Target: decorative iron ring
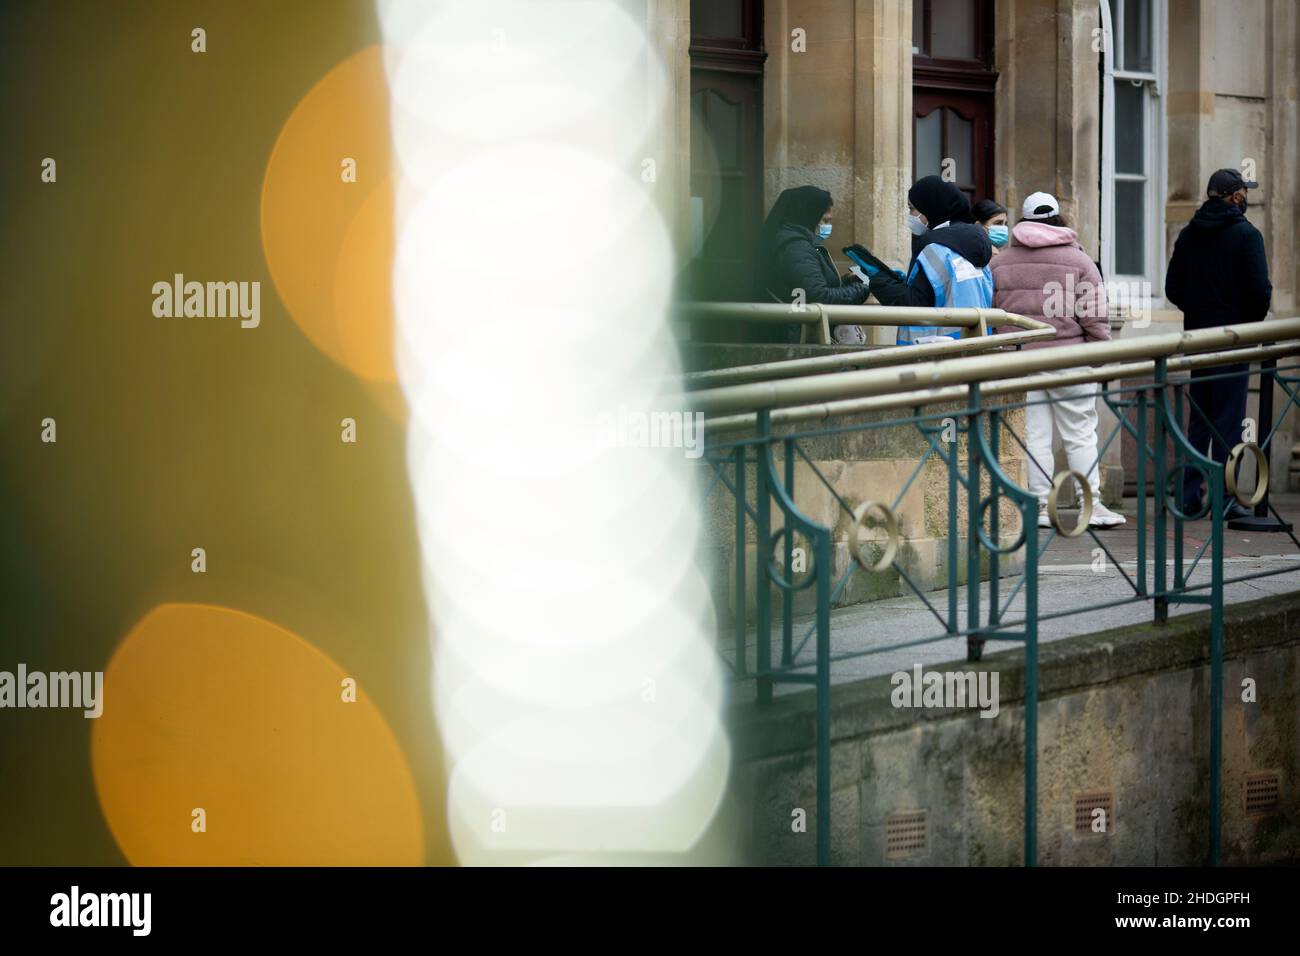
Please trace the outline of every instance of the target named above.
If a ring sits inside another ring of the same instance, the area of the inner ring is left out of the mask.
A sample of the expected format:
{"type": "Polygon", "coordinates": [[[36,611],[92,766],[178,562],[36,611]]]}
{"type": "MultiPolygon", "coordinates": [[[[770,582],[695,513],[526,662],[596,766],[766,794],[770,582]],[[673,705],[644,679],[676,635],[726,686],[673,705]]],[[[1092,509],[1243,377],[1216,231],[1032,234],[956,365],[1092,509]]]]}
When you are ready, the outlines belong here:
{"type": "Polygon", "coordinates": [[[999,555],[1012,555],[1025,544],[1027,527],[1022,518],[1020,533],[1010,546],[1002,547],[994,543],[986,532],[984,526],[984,515],[990,504],[996,503],[1001,496],[995,493],[982,500],[979,509],[979,519],[976,526],[977,534],[981,544],[991,553],[999,555]]]}
{"type": "Polygon", "coordinates": [[[1088,527],[1092,516],[1093,504],[1092,490],[1085,478],[1076,471],[1067,469],[1058,473],[1053,480],[1047,501],[1047,508],[1049,519],[1053,528],[1064,537],[1071,538],[1080,536],[1088,527]],[[1058,508],[1059,494],[1066,481],[1073,477],[1083,490],[1083,506],[1075,527],[1068,531],[1062,527],[1059,519],[1058,508]]]}
{"type": "Polygon", "coordinates": [[[1225,487],[1228,493],[1234,496],[1241,505],[1252,508],[1262,501],[1267,490],[1270,476],[1270,467],[1267,457],[1256,442],[1241,442],[1232,449],[1225,464],[1225,487]],[[1237,487],[1236,467],[1244,450],[1249,450],[1255,458],[1257,469],[1257,486],[1250,498],[1245,498],[1237,487]]]}
{"type": "Polygon", "coordinates": [[[858,505],[853,514],[853,522],[850,527],[848,544],[851,557],[860,567],[869,572],[880,572],[888,569],[892,564],[897,553],[899,542],[899,534],[896,516],[890,507],[878,501],[868,501],[858,505]],[[863,560],[860,550],[860,530],[867,514],[873,510],[877,511],[884,522],[887,534],[887,545],[881,558],[873,564],[863,560]]]}
{"type": "MultiPolygon", "coordinates": [[[[810,539],[808,542],[810,546],[808,556],[810,567],[805,573],[805,577],[795,582],[792,568],[784,569],[790,578],[782,576],[775,550],[783,541],[787,534],[800,533],[792,528],[783,527],[771,533],[773,554],[769,555],[768,572],[773,581],[784,591],[802,591],[814,582],[817,574],[816,557],[812,552],[810,539]]],[[[793,537],[791,542],[793,551],[794,542],[793,537]]]]}

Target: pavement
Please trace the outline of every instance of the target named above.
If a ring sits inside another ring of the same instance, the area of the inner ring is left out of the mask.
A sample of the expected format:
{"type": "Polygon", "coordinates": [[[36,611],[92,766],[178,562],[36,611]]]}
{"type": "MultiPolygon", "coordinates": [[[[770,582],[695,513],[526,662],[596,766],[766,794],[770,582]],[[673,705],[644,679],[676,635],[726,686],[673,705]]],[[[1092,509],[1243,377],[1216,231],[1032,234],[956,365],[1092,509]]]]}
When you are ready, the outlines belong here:
{"type": "MultiPolygon", "coordinates": [[[[1129,520],[1125,526],[1070,538],[1039,530],[1038,638],[1041,643],[1153,620],[1153,603],[1149,598],[1113,607],[1094,606],[1136,596],[1115,563],[1135,582],[1137,548],[1136,501],[1128,498],[1117,511],[1129,520]],[[1103,543],[1115,562],[1100,553],[1103,543]]],[[[920,596],[911,595],[835,609],[831,613],[832,683],[840,683],[867,677],[966,660],[966,637],[950,637],[920,596]],[[917,646],[888,649],[903,642],[933,638],[917,646]]],[[[1287,533],[1246,532],[1224,529],[1224,580],[1268,572],[1266,576],[1224,585],[1226,604],[1300,590],[1300,545],[1287,533]]],[[[1211,530],[1209,520],[1184,523],[1184,564],[1189,566],[1211,530]]],[[[1300,530],[1300,494],[1273,495],[1271,504],[1283,518],[1300,530]]],[[[1009,623],[1024,619],[1024,590],[1022,586],[1001,618],[1009,623]]],[[[1190,585],[1209,584],[1210,570],[1208,553],[1191,572],[1190,585]]],[[[794,642],[796,648],[815,623],[812,614],[795,617],[794,642]]],[[[942,616],[947,610],[947,591],[926,592],[924,596],[942,616]]],[[[774,600],[773,660],[780,660],[779,600],[774,600]]],[[[1004,603],[1023,576],[1019,574],[1001,579],[1000,600],[1004,603]]],[[[1204,611],[1204,605],[1170,605],[1170,616],[1204,611]]],[[[967,588],[961,587],[958,596],[959,621],[966,625],[967,588]]],[[[1148,589],[1154,585],[1150,557],[1154,529],[1148,516],[1148,589]]],[[[985,654],[1015,646],[1019,642],[991,641],[985,645],[985,654]]],[[[988,583],[982,582],[981,615],[988,620],[988,583]]],[[[814,638],[810,638],[796,660],[812,661],[814,638]]],[[[753,680],[734,688],[740,700],[753,694],[753,680]]],[[[1169,529],[1169,584],[1173,581],[1172,520],[1169,529]]],[[[801,685],[777,685],[775,693],[798,692],[801,685]]],[[[751,631],[748,660],[753,667],[756,634],[751,631]]],[[[730,660],[729,637],[722,635],[720,651],[730,660]]],[[[1075,516],[1062,510],[1062,524],[1071,528],[1075,516]]]]}

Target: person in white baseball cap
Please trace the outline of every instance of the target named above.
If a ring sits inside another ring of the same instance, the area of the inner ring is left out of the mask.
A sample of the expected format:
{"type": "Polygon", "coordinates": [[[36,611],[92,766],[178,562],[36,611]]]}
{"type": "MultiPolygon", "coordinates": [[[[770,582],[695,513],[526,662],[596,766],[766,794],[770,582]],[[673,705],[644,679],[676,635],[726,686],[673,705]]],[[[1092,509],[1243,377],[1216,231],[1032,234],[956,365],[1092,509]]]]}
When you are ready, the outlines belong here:
{"type": "Polygon", "coordinates": [[[1025,199],[1022,208],[1022,219],[1033,221],[1048,219],[1060,215],[1059,205],[1054,196],[1044,192],[1034,192],[1025,199]]]}
{"type": "MultiPolygon", "coordinates": [[[[990,264],[994,280],[994,307],[1044,321],[1057,328],[1054,340],[1026,344],[1026,348],[1051,348],[1110,339],[1106,294],[1098,269],[1080,246],[1076,232],[1068,226],[1055,197],[1043,192],[1034,192],[1022,202],[1022,218],[1011,231],[1013,245],[990,264]]],[[[1042,386],[1026,392],[1025,445],[1029,455],[1027,489],[1039,499],[1038,528],[1053,527],[1046,504],[1054,477],[1053,430],[1060,433],[1069,468],[1085,478],[1091,492],[1092,510],[1087,523],[1094,528],[1113,528],[1127,523],[1125,517],[1102,505],[1097,442],[1097,384],[1052,385],[1052,376],[1086,370],[1081,366],[1039,376],[1042,386]]]]}

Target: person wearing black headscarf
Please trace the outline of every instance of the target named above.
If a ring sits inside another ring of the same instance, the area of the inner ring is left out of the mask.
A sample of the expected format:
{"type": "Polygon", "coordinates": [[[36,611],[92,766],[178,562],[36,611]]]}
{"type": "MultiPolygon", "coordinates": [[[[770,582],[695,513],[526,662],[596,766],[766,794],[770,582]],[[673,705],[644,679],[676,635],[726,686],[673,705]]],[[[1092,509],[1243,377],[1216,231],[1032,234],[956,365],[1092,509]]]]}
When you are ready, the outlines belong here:
{"type": "Polygon", "coordinates": [[[985,228],[973,224],[969,200],[956,186],[935,174],[918,180],[908,192],[909,209],[908,226],[913,235],[912,258],[907,271],[911,281],[902,281],[887,267],[881,269],[880,275],[872,277],[871,292],[881,304],[892,306],[933,307],[936,301],[934,289],[923,270],[912,271],[912,265],[925,247],[933,243],[952,249],[977,269],[983,269],[992,258],[992,246],[985,228]]]}
{"type": "MultiPolygon", "coordinates": [[[[869,287],[862,282],[843,282],[822,242],[830,235],[834,200],[829,192],[814,186],[802,186],[784,190],[773,205],[760,234],[755,256],[754,297],[757,302],[791,302],[801,293],[805,303],[861,305],[869,295],[869,287]]],[[[797,342],[801,331],[800,324],[790,324],[776,330],[780,341],[797,342]]],[[[836,341],[846,341],[840,330],[849,332],[857,327],[841,326],[836,329],[836,341]]],[[[861,333],[853,338],[866,340],[861,333]]]]}

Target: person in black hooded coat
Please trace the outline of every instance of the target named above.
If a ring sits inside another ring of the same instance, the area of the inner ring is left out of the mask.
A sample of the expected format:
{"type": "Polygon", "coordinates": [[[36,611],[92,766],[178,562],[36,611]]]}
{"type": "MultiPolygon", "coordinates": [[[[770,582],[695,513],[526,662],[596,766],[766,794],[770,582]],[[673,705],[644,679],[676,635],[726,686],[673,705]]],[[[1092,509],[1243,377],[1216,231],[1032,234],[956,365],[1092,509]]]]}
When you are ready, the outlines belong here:
{"type": "MultiPolygon", "coordinates": [[[[909,218],[909,229],[913,232],[912,257],[905,274],[910,276],[915,259],[928,244],[937,243],[958,253],[977,269],[982,269],[992,260],[993,250],[987,232],[983,227],[973,224],[969,200],[955,185],[934,174],[918,180],[908,192],[909,207],[913,214],[909,218]]],[[[883,269],[871,278],[871,292],[881,304],[889,306],[934,307],[935,293],[923,270],[918,270],[910,282],[899,279],[891,270],[883,269]]]]}
{"type": "MultiPolygon", "coordinates": [[[[1229,168],[1214,172],[1207,188],[1207,198],[1177,237],[1163,287],[1167,299],[1183,311],[1186,331],[1263,320],[1269,311],[1272,291],[1263,239],[1257,228],[1246,219],[1247,190],[1258,185],[1244,180],[1236,170],[1229,168]]],[[[1192,406],[1187,429],[1187,440],[1218,463],[1225,463],[1232,447],[1241,442],[1246,411],[1249,365],[1241,364],[1192,370],[1189,400],[1192,406]]],[[[1202,507],[1201,472],[1189,467],[1183,471],[1183,513],[1198,514],[1202,507]]],[[[1231,520],[1251,513],[1238,502],[1228,501],[1224,515],[1231,520]]]]}
{"type": "Polygon", "coordinates": [[[1259,230],[1245,217],[1246,189],[1244,185],[1227,197],[1213,195],[1202,204],[1177,237],[1165,280],[1165,296],[1184,312],[1184,328],[1189,330],[1262,320],[1269,310],[1272,290],[1263,240],[1259,230]]]}
{"type": "MultiPolygon", "coordinates": [[[[870,291],[867,285],[857,281],[844,282],[835,268],[829,253],[822,244],[824,225],[829,226],[828,216],[833,211],[833,199],[829,192],[814,186],[802,186],[784,190],[774,204],[763,226],[756,250],[754,280],[754,300],[761,302],[793,302],[797,290],[802,290],[803,301],[807,303],[859,305],[864,303],[870,291]]],[[[793,323],[773,330],[778,341],[799,342],[801,325],[793,323]]]]}

